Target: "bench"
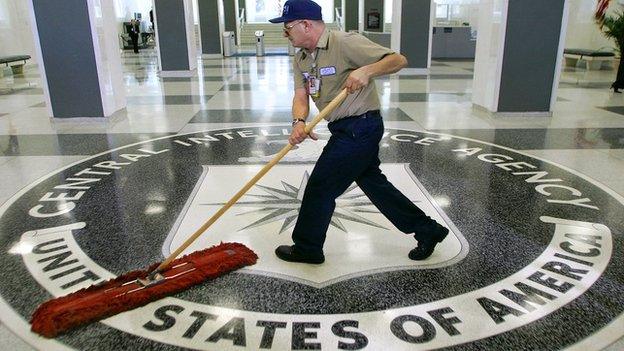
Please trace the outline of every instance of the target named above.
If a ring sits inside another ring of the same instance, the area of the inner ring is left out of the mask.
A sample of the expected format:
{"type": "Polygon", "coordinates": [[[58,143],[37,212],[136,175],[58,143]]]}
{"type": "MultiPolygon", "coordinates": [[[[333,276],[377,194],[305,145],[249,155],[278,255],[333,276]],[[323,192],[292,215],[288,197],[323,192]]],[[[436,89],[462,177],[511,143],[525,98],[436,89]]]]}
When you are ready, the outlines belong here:
{"type": "Polygon", "coordinates": [[[10,66],[12,70],[13,74],[22,74],[23,72],[23,67],[27,60],[31,58],[31,56],[27,55],[15,55],[11,56],[0,56],[0,64],[4,64],[8,67],[10,63],[19,62],[21,63],[13,65],[10,66]]]}
{"type": "Polygon", "coordinates": [[[615,61],[615,54],[612,52],[596,50],[576,49],[564,49],[564,55],[566,66],[570,66],[575,67],[580,60],[585,61],[587,71],[588,70],[599,70],[603,62],[611,62],[615,61]]]}

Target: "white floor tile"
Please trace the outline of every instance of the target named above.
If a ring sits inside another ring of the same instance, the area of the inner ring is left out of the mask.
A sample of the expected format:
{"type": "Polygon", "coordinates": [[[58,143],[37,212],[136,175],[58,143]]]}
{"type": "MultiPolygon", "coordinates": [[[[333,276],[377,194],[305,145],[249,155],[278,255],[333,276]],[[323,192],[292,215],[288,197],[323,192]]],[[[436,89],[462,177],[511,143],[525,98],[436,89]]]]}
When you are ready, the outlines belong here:
{"type": "Polygon", "coordinates": [[[212,109],[262,109],[275,108],[290,109],[292,105],[292,98],[295,92],[291,92],[288,96],[273,94],[275,93],[267,92],[234,91],[229,93],[221,92],[217,93],[207,104],[207,108],[212,109]]]}
{"type": "Polygon", "coordinates": [[[0,338],[2,345],[2,350],[21,351],[34,351],[35,349],[31,346],[23,341],[9,330],[7,328],[4,324],[0,324],[0,338]]]}

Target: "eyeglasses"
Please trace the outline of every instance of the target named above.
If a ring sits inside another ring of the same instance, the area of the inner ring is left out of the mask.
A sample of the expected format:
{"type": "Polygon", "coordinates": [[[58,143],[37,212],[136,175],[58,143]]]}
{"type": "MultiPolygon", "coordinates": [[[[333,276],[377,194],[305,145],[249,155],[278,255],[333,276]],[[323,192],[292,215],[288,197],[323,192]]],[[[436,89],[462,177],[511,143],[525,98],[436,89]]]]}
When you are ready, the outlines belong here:
{"type": "Polygon", "coordinates": [[[301,23],[303,23],[303,20],[299,20],[292,23],[289,25],[284,24],[283,31],[287,33],[292,29],[292,28],[301,23]]]}

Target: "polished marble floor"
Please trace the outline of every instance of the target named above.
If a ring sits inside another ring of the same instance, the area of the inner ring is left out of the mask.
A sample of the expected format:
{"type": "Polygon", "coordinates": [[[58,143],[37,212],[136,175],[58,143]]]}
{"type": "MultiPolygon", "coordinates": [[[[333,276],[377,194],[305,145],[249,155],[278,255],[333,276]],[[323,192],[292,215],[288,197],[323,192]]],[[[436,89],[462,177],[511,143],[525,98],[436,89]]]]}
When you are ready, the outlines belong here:
{"type": "Polygon", "coordinates": [[[28,316],[36,304],[64,292],[40,265],[52,259],[18,251],[33,230],[70,224],[70,220],[85,222],[88,230],[77,228],[72,253],[106,274],[119,274],[159,260],[197,227],[284,145],[289,125],[293,83],[289,56],[245,57],[198,60],[197,76],[188,78],[160,78],[157,72],[157,53],[146,49],[139,54],[121,54],[128,107],[105,121],[50,120],[47,115],[39,70],[31,65],[22,75],[0,77],[0,195],[0,240],[4,283],[0,283],[0,338],[7,349],[174,349],[178,347],[216,349],[346,349],[390,349],[525,350],[529,349],[624,350],[624,281],[622,253],[624,238],[624,95],[608,90],[616,71],[564,67],[552,117],[495,117],[472,106],[473,61],[435,60],[428,75],[401,73],[376,80],[387,133],[381,144],[382,169],[401,191],[452,231],[429,261],[416,264],[405,257],[416,242],[398,232],[376,211],[358,189],[350,189],[338,203],[340,214],[329,230],[325,265],[313,267],[281,263],[270,253],[274,246],[289,242],[291,226],[306,178],[328,135],[324,126],[320,126],[321,141],[307,143],[292,153],[222,222],[211,233],[191,247],[196,249],[227,240],[243,242],[259,253],[259,264],[120,317],[73,332],[54,341],[40,339],[27,331],[28,316]],[[73,203],[78,210],[62,218],[27,217],[40,197],[84,171],[112,159],[118,167],[101,168],[97,186],[89,187],[80,201],[59,203],[57,209],[73,203]]]}

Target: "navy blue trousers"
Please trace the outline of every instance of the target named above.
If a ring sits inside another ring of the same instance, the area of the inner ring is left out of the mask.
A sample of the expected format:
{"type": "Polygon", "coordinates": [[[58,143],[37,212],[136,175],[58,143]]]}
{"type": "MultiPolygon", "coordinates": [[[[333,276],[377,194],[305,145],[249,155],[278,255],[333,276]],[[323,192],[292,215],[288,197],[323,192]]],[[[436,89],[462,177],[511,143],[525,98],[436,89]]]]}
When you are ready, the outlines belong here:
{"type": "Polygon", "coordinates": [[[348,117],[328,124],[331,136],[316,164],[307,184],[299,214],[292,236],[296,249],[302,253],[317,254],[322,253],[327,231],[336,205],[335,201],[354,181],[377,208],[398,229],[405,233],[417,233],[417,238],[435,230],[437,223],[427,215],[390,183],[380,169],[379,144],[384,132],[383,120],[377,109],[358,116],[348,117]]]}

